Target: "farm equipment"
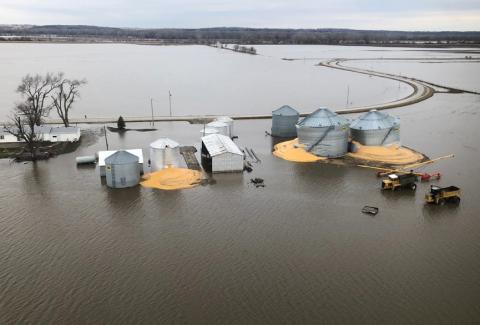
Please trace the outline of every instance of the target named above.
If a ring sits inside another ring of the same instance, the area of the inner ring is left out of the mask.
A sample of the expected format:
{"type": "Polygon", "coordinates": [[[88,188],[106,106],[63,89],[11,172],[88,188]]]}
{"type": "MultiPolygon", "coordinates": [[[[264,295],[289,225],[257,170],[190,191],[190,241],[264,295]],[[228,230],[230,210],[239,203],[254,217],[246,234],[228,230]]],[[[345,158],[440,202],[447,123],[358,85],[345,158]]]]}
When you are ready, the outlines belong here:
{"type": "Polygon", "coordinates": [[[444,156],[422,162],[409,165],[401,167],[396,168],[386,168],[364,165],[357,165],[360,167],[378,170],[377,174],[376,172],[377,177],[383,177],[393,173],[398,175],[399,174],[413,174],[420,177],[420,180],[423,182],[429,181],[433,179],[438,180],[443,176],[438,172],[432,173],[422,172],[424,173],[414,171],[414,170],[425,166],[433,163],[440,160],[455,157],[452,153],[451,155],[444,156]]]}
{"type": "Polygon", "coordinates": [[[461,192],[459,188],[455,186],[451,186],[442,188],[438,186],[431,185],[430,192],[425,195],[425,199],[426,203],[433,203],[437,205],[442,205],[448,202],[456,203],[460,203],[460,196],[461,192]]]}
{"type": "Polygon", "coordinates": [[[398,188],[409,188],[412,190],[416,190],[417,175],[413,173],[409,173],[407,174],[392,174],[388,175],[388,177],[382,181],[382,190],[386,190],[390,189],[394,191],[398,188]]]}

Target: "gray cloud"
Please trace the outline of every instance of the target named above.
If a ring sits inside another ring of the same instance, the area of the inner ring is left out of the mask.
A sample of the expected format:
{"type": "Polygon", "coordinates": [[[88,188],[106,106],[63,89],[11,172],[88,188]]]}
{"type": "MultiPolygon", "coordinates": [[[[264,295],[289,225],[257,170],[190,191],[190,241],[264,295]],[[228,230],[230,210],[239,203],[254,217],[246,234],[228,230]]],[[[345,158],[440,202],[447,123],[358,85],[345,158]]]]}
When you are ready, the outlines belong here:
{"type": "Polygon", "coordinates": [[[88,24],[106,26],[131,27],[201,27],[224,26],[314,28],[336,27],[340,28],[416,30],[480,30],[480,0],[461,0],[457,1],[437,0],[404,1],[358,0],[324,0],[320,1],[306,0],[245,0],[241,1],[225,0],[161,0],[81,0],[0,0],[0,22],[7,24],[11,23],[26,24],[88,24]]]}

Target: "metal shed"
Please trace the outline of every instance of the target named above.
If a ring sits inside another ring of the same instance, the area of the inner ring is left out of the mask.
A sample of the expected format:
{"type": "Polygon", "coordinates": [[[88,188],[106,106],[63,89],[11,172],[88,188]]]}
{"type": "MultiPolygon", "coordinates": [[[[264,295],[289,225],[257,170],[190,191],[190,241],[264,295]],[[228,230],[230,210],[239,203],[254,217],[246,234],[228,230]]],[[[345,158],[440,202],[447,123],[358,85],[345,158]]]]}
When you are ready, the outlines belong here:
{"type": "Polygon", "coordinates": [[[156,141],[150,144],[150,157],[151,171],[157,171],[163,169],[167,167],[178,167],[180,163],[180,145],[176,142],[168,138],[161,138],[156,141]]]}
{"type": "Polygon", "coordinates": [[[299,143],[303,145],[306,150],[318,156],[334,158],[336,157],[340,157],[346,154],[348,150],[349,129],[348,122],[345,118],[339,116],[326,108],[320,108],[306,117],[296,125],[299,143]]]}
{"type": "Polygon", "coordinates": [[[202,165],[207,172],[217,173],[226,172],[239,172],[243,171],[244,163],[244,155],[235,143],[227,136],[219,134],[213,134],[203,137],[202,138],[202,147],[201,151],[202,165]]]}
{"type": "Polygon", "coordinates": [[[228,134],[227,134],[230,138],[234,136],[234,121],[231,117],[227,116],[220,116],[215,119],[215,121],[226,123],[228,126],[228,134]]]}
{"type": "MultiPolygon", "coordinates": [[[[105,163],[106,158],[117,152],[117,150],[111,150],[109,151],[100,151],[97,153],[98,163],[100,174],[101,178],[102,177],[106,176],[105,165],[106,167],[106,161],[105,163]]],[[[124,150],[138,157],[139,158],[138,165],[139,172],[142,174],[144,173],[144,167],[143,150],[141,149],[126,149],[128,150],[124,150]]]]}
{"type": "Polygon", "coordinates": [[[106,183],[108,187],[115,188],[121,188],[132,187],[138,185],[140,178],[140,172],[138,167],[139,159],[137,156],[130,153],[126,151],[118,151],[105,159],[106,167],[105,166],[106,174],[106,183]]]}
{"type": "Polygon", "coordinates": [[[400,119],[376,110],[371,110],[371,111],[361,115],[355,120],[350,125],[352,140],[368,146],[376,146],[387,145],[400,142],[400,119]]]}
{"type": "Polygon", "coordinates": [[[287,105],[285,105],[273,111],[272,112],[272,122],[271,135],[278,137],[296,137],[297,133],[296,125],[299,119],[299,115],[298,111],[287,105]]]}
{"type": "Polygon", "coordinates": [[[218,121],[214,121],[207,124],[207,127],[217,129],[219,132],[219,134],[229,136],[229,126],[227,123],[218,121]]]}

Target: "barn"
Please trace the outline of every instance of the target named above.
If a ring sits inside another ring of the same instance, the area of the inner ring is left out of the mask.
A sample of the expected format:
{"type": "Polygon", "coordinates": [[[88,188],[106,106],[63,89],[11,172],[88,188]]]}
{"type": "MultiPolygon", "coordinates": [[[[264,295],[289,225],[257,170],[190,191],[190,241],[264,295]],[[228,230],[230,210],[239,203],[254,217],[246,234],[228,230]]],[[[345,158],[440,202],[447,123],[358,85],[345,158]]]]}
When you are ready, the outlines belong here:
{"type": "Polygon", "coordinates": [[[244,163],[244,155],[235,143],[227,136],[219,134],[212,134],[202,138],[202,147],[201,152],[202,164],[205,171],[214,173],[233,172],[239,172],[243,171],[244,163]]]}

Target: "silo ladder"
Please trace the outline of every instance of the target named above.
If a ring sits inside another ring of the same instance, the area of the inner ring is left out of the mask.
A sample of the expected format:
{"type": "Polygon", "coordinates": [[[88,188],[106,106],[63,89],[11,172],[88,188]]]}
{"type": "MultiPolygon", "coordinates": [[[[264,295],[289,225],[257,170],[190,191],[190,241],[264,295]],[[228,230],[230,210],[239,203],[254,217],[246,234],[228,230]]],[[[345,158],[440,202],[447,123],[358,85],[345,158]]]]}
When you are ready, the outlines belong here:
{"type": "Polygon", "coordinates": [[[321,142],[322,142],[325,137],[326,137],[329,132],[335,128],[332,124],[331,126],[329,126],[322,136],[313,144],[307,149],[307,152],[309,152],[316,146],[321,142]]]}

